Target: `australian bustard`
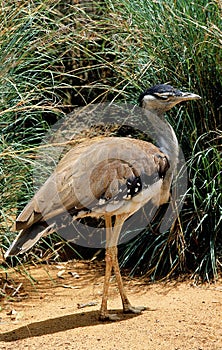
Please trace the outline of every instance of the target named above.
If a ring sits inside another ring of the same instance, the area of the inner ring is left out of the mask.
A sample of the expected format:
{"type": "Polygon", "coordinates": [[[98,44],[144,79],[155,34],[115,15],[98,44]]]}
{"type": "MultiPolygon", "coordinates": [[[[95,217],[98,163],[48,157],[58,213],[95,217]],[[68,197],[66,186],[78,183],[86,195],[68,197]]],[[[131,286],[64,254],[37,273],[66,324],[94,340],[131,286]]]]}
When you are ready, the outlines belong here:
{"type": "MultiPolygon", "coordinates": [[[[90,216],[97,218],[101,217],[105,220],[106,232],[106,254],[105,259],[106,263],[104,287],[99,319],[106,319],[115,320],[117,315],[109,314],[107,308],[108,290],[111,274],[113,268],[115,275],[122,301],[124,312],[140,313],[144,308],[131,306],[124,290],[118,262],[117,251],[118,238],[125,220],[149,201],[158,206],[168,201],[172,179],[178,156],[178,143],[172,127],[166,122],[165,138],[157,137],[158,147],[151,143],[126,137],[121,138],[115,137],[102,137],[84,142],[70,150],[62,159],[54,172],[37,192],[18,217],[15,224],[15,229],[21,231],[6,253],[5,257],[11,256],[28,251],[40,238],[49,234],[56,230],[55,225],[56,217],[65,210],[71,212],[74,219],[90,216]],[[90,186],[90,194],[86,192],[86,187],[80,177],[91,170],[93,161],[98,165],[93,169],[90,186]],[[105,153],[106,157],[100,162],[100,156],[105,153]],[[124,157],[127,153],[128,157],[124,162],[124,157]],[[87,203],[87,208],[82,203],[87,203]]],[[[199,99],[198,95],[177,90],[169,85],[161,84],[153,87],[144,92],[140,97],[141,106],[146,111],[157,116],[163,120],[165,112],[177,104],[184,101],[199,99]]]]}

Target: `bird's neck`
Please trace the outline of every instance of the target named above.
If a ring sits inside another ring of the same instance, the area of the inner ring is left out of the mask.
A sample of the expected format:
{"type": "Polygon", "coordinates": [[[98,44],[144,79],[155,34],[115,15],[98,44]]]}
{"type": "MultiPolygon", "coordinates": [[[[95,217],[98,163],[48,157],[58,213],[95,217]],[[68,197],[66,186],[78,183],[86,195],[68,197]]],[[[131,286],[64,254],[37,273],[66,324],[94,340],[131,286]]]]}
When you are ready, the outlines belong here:
{"type": "Polygon", "coordinates": [[[153,113],[147,110],[145,112],[148,118],[148,122],[151,124],[154,131],[154,137],[156,145],[160,148],[161,151],[167,155],[170,162],[171,170],[173,172],[175,168],[178,161],[179,146],[178,143],[177,138],[174,131],[172,127],[165,119],[163,113],[157,113],[157,110],[153,113]]]}

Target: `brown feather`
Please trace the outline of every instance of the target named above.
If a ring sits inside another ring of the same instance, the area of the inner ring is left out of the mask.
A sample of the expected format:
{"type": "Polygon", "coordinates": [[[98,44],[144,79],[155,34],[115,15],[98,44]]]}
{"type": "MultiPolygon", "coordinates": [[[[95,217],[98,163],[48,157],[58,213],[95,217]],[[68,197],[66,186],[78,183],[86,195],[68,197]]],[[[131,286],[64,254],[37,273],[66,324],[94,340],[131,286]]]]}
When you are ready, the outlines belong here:
{"type": "Polygon", "coordinates": [[[125,138],[112,138],[101,138],[82,143],[69,151],[62,159],[53,173],[39,190],[17,218],[16,223],[16,229],[26,229],[38,221],[47,220],[65,211],[75,208],[79,209],[91,206],[95,199],[99,200],[103,196],[107,201],[116,196],[121,186],[125,184],[127,179],[144,174],[150,176],[155,173],[161,178],[167,170],[169,166],[166,156],[154,145],[140,140],[125,138]]]}

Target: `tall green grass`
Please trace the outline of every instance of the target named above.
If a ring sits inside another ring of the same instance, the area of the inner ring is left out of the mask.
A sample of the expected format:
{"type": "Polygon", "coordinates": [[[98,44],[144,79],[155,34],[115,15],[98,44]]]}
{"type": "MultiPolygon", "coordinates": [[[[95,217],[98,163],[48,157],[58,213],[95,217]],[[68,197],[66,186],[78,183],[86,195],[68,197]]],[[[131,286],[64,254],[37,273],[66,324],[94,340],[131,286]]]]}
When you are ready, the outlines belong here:
{"type": "Polygon", "coordinates": [[[221,265],[222,244],[219,230],[221,217],[221,160],[220,155],[221,133],[220,129],[221,107],[221,46],[222,41],[221,22],[221,9],[219,1],[203,1],[193,2],[169,0],[165,1],[125,0],[121,2],[105,0],[100,2],[88,1],[80,1],[80,3],[43,0],[36,2],[22,0],[17,3],[5,2],[2,6],[0,17],[0,89],[1,165],[0,171],[1,185],[1,247],[4,252],[13,236],[10,231],[16,215],[22,208],[34,192],[31,173],[35,158],[35,149],[39,144],[47,129],[66,113],[71,112],[74,107],[104,101],[125,101],[136,103],[141,91],[151,85],[167,82],[178,88],[190,90],[203,96],[201,102],[189,103],[170,112],[168,118],[176,132],[187,161],[189,180],[187,199],[179,220],[170,231],[157,236],[148,230],[120,249],[122,266],[129,267],[133,273],[145,273],[153,279],[187,271],[204,278],[216,277],[221,265]]]}

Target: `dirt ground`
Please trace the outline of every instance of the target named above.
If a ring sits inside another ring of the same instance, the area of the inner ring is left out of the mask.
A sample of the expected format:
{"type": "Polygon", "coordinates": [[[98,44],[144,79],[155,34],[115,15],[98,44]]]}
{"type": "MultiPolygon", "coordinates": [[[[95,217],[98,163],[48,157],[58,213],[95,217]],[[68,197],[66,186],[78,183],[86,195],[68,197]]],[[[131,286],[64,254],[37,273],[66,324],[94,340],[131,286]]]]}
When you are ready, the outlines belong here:
{"type": "Polygon", "coordinates": [[[214,284],[194,285],[192,281],[188,279],[184,282],[173,282],[149,284],[143,280],[124,278],[126,289],[133,305],[143,305],[148,307],[141,315],[122,315],[121,310],[121,303],[114,278],[111,282],[109,308],[117,312],[121,320],[114,322],[102,322],[98,320],[98,311],[100,307],[103,283],[103,265],[96,263],[69,262],[63,264],[30,268],[29,272],[38,282],[32,283],[25,275],[25,269],[22,274],[14,273],[8,275],[16,281],[17,291],[15,288],[13,298],[5,300],[1,303],[0,321],[0,349],[15,349],[19,350],[32,349],[53,350],[57,349],[96,350],[104,349],[109,350],[166,350],[222,350],[222,329],[221,325],[222,313],[222,280],[214,284]]]}

